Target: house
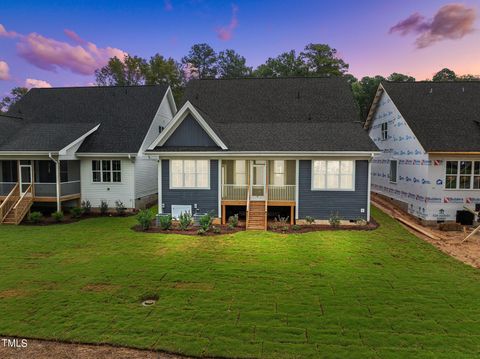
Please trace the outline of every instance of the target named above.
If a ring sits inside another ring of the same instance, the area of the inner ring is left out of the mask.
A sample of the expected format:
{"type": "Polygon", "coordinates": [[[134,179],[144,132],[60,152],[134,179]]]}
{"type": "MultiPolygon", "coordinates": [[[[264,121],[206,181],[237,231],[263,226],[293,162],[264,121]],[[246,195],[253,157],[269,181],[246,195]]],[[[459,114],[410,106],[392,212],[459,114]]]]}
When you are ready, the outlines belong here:
{"type": "Polygon", "coordinates": [[[480,82],[384,82],[379,86],[365,125],[371,138],[381,151],[372,161],[372,191],[391,199],[401,205],[410,213],[428,224],[447,221],[455,221],[467,224],[472,223],[474,216],[465,207],[471,210],[480,210],[480,82]]]}
{"type": "Polygon", "coordinates": [[[143,153],[177,111],[170,88],[164,84],[159,86],[51,88],[31,90],[5,114],[0,116],[0,222],[17,223],[22,220],[32,204],[49,203],[56,205],[58,211],[63,206],[70,206],[81,201],[90,201],[92,207],[99,207],[103,200],[112,208],[118,200],[128,209],[141,207],[157,198],[157,161],[149,158],[143,153]]]}
{"type": "Polygon", "coordinates": [[[211,213],[223,223],[234,213],[244,213],[249,229],[265,229],[267,224],[267,216],[280,215],[293,223],[309,217],[324,221],[337,213],[345,221],[369,220],[370,160],[378,149],[362,129],[357,108],[349,84],[342,78],[317,78],[238,79],[220,80],[192,80],[187,85],[182,106],[172,120],[148,149],[147,153],[158,158],[159,212],[170,213],[175,217],[186,211],[196,214],[211,213]]]}

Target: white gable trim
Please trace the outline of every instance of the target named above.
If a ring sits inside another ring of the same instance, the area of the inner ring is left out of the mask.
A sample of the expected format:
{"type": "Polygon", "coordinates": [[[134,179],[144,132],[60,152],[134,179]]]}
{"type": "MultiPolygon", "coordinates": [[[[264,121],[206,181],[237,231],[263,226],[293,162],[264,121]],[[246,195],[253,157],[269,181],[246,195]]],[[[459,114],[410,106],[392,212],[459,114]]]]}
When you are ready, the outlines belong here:
{"type": "Polygon", "coordinates": [[[193,105],[188,101],[187,101],[184,106],[180,109],[169,124],[151,145],[148,149],[153,150],[157,146],[162,146],[175,131],[187,116],[190,113],[200,125],[202,128],[218,146],[224,150],[227,150],[228,148],[207,123],[193,105]]]}
{"type": "Polygon", "coordinates": [[[89,131],[68,145],[63,148],[58,152],[60,156],[61,155],[66,155],[68,150],[81,142],[83,142],[86,137],[87,137],[94,132],[100,127],[100,124],[97,125],[89,131]]]}
{"type": "Polygon", "coordinates": [[[382,84],[380,83],[377,89],[375,96],[368,113],[367,118],[364,125],[364,129],[369,130],[372,121],[377,109],[380,100],[383,93],[384,92],[386,92],[382,84]]]}

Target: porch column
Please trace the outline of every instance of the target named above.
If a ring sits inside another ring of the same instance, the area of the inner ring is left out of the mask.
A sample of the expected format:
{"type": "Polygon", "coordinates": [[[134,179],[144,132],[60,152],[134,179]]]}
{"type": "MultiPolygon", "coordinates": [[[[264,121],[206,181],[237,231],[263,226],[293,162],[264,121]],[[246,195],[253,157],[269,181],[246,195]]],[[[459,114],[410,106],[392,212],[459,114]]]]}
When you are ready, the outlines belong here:
{"type": "Polygon", "coordinates": [[[158,214],[159,214],[163,213],[162,200],[162,158],[159,158],[158,165],[158,212],[157,210],[158,214]]]}
{"type": "Polygon", "coordinates": [[[60,198],[61,194],[60,175],[60,161],[58,158],[55,162],[56,176],[56,195],[57,207],[57,211],[61,211],[61,203],[60,198]]]}
{"type": "Polygon", "coordinates": [[[220,219],[220,223],[222,224],[226,223],[223,221],[225,221],[222,208],[222,192],[223,188],[222,177],[222,161],[219,157],[218,162],[218,207],[217,212],[220,219]]]}
{"type": "Polygon", "coordinates": [[[298,220],[299,218],[299,161],[297,158],[295,165],[296,165],[295,192],[295,219],[298,220]]]}

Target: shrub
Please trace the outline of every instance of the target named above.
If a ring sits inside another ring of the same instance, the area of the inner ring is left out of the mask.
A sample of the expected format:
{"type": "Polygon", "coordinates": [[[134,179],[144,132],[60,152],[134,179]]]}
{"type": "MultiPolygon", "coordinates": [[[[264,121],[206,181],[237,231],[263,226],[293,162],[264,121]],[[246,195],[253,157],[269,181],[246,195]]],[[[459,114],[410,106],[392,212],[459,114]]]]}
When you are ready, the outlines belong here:
{"type": "Polygon", "coordinates": [[[108,205],[107,201],[102,200],[99,209],[100,207],[100,212],[103,216],[104,215],[108,212],[108,205]]]}
{"type": "Polygon", "coordinates": [[[222,233],[221,232],[221,229],[218,227],[214,226],[212,227],[213,229],[213,233],[218,234],[222,233]]]}
{"type": "Polygon", "coordinates": [[[161,229],[164,230],[168,230],[171,228],[172,224],[172,217],[169,213],[169,215],[163,215],[159,217],[159,224],[161,229]]]}
{"type": "Polygon", "coordinates": [[[201,228],[206,232],[210,230],[213,222],[213,217],[211,213],[208,213],[200,217],[199,222],[201,228]]]}
{"type": "Polygon", "coordinates": [[[35,212],[31,212],[28,216],[28,221],[36,224],[40,222],[43,218],[43,214],[42,213],[38,211],[33,211],[35,212]]]}
{"type": "Polygon", "coordinates": [[[82,216],[83,212],[83,208],[79,207],[73,207],[70,212],[71,212],[72,219],[73,218],[80,218],[82,216]]]}
{"type": "Polygon", "coordinates": [[[292,230],[297,231],[301,229],[301,226],[296,224],[291,226],[292,230]]]}
{"type": "Polygon", "coordinates": [[[83,213],[88,214],[92,213],[91,212],[91,204],[89,200],[85,200],[87,201],[82,201],[81,206],[82,210],[83,208],[83,213]]]}
{"type": "Polygon", "coordinates": [[[229,228],[233,228],[232,229],[238,226],[238,214],[236,214],[234,215],[229,217],[228,220],[228,224],[229,228]]]}
{"type": "Polygon", "coordinates": [[[339,213],[338,211],[336,212],[331,213],[329,220],[330,225],[334,228],[336,228],[340,226],[340,221],[341,219],[339,215],[339,213]]]}
{"type": "Polygon", "coordinates": [[[310,225],[314,223],[315,222],[315,218],[311,216],[306,216],[305,219],[306,222],[308,222],[306,223],[310,225]]]}
{"type": "Polygon", "coordinates": [[[141,226],[144,231],[149,229],[151,225],[151,223],[155,217],[155,214],[149,210],[148,209],[144,209],[139,212],[137,216],[137,220],[141,226]]]}
{"type": "Polygon", "coordinates": [[[206,233],[206,232],[203,228],[199,228],[197,232],[197,235],[205,235],[206,233]]]}
{"type": "Polygon", "coordinates": [[[56,211],[51,214],[52,218],[57,222],[60,222],[64,220],[64,215],[62,211],[56,211]]]}
{"type": "Polygon", "coordinates": [[[119,200],[115,202],[115,208],[118,215],[123,216],[125,214],[126,208],[123,202],[119,200]]]}
{"type": "Polygon", "coordinates": [[[190,213],[188,212],[183,212],[185,213],[181,213],[179,217],[179,225],[181,230],[187,230],[190,225],[191,225],[192,221],[192,217],[190,213]]]}

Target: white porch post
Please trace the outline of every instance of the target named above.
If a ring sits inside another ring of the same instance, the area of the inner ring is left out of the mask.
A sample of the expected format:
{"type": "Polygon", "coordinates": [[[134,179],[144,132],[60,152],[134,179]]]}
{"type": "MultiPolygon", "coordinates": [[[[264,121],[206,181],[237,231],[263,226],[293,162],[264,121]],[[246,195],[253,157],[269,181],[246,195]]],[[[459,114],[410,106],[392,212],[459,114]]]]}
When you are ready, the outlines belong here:
{"type": "Polygon", "coordinates": [[[371,163],[373,156],[372,154],[372,156],[368,161],[368,185],[367,192],[368,190],[367,197],[367,222],[371,221],[370,220],[370,214],[371,196],[371,163]]]}
{"type": "Polygon", "coordinates": [[[57,211],[61,211],[61,203],[60,198],[61,194],[60,175],[60,161],[58,158],[56,162],[55,161],[56,169],[56,195],[57,207],[57,211]]]}
{"type": "Polygon", "coordinates": [[[299,219],[299,161],[297,158],[296,163],[296,167],[295,192],[295,218],[296,220],[299,219]]]}
{"type": "Polygon", "coordinates": [[[163,213],[162,203],[162,160],[163,159],[159,158],[158,165],[158,212],[159,214],[163,213]]]}
{"type": "Polygon", "coordinates": [[[222,218],[222,203],[221,199],[222,197],[222,193],[221,193],[223,188],[222,179],[222,160],[220,159],[218,159],[218,216],[221,220],[222,218]]]}

